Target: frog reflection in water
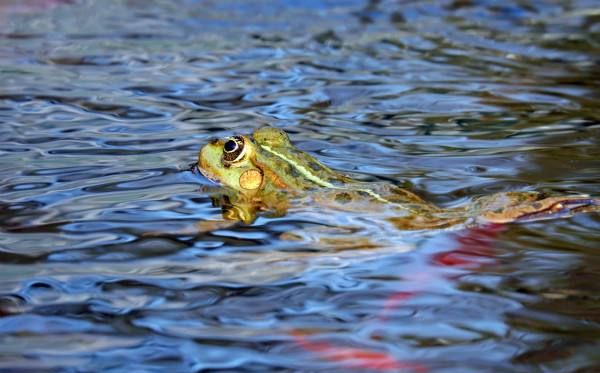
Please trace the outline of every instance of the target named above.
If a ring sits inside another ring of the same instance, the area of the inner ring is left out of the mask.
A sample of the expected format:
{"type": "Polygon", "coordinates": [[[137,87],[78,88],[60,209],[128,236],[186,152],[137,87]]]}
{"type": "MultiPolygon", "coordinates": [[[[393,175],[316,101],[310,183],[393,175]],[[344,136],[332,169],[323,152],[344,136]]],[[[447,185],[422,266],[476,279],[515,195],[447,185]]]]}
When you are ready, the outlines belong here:
{"type": "Polygon", "coordinates": [[[569,216],[576,212],[600,211],[600,199],[580,195],[547,197],[538,192],[504,192],[478,198],[463,207],[444,209],[427,202],[411,192],[388,183],[358,181],[332,170],[311,156],[295,148],[284,131],[273,127],[264,127],[254,132],[252,137],[239,135],[223,139],[215,139],[201,149],[198,159],[199,170],[207,178],[224,186],[230,191],[216,203],[222,206],[225,219],[252,223],[260,212],[282,216],[292,203],[309,203],[336,210],[370,213],[385,212],[385,218],[398,229],[409,230],[432,229],[490,223],[503,223],[569,216]],[[310,195],[310,199],[300,197],[310,195]]]}

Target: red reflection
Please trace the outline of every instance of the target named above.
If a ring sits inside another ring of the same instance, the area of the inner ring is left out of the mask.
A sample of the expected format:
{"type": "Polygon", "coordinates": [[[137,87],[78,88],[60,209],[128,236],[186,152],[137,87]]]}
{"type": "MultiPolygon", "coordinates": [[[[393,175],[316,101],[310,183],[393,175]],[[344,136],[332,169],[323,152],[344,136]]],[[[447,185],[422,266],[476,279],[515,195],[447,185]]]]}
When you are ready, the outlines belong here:
{"type": "Polygon", "coordinates": [[[458,237],[456,241],[460,244],[456,249],[449,251],[440,253],[434,256],[433,263],[444,266],[451,266],[466,269],[476,269],[491,263],[495,260],[491,246],[498,234],[506,229],[506,225],[496,224],[489,224],[481,227],[469,229],[466,234],[458,237]]]}
{"type": "Polygon", "coordinates": [[[388,353],[359,348],[336,346],[326,342],[315,342],[311,341],[304,335],[298,332],[292,333],[296,343],[303,348],[314,353],[320,358],[329,361],[338,363],[347,368],[361,370],[365,369],[381,371],[408,372],[426,373],[427,369],[423,366],[417,363],[410,363],[401,361],[396,359],[388,353]]]}
{"type": "MultiPolygon", "coordinates": [[[[344,367],[360,370],[407,372],[428,373],[427,367],[422,364],[398,360],[388,353],[361,348],[338,346],[325,342],[312,342],[303,334],[299,332],[291,332],[295,342],[301,347],[312,352],[321,359],[338,363],[344,367]]],[[[456,240],[458,244],[455,249],[434,255],[431,262],[437,266],[460,268],[467,270],[473,270],[494,262],[492,246],[498,234],[506,229],[506,225],[496,224],[491,224],[469,229],[458,236],[456,240]]],[[[387,322],[391,313],[409,299],[416,296],[437,277],[435,273],[419,273],[407,277],[407,281],[418,284],[420,289],[409,292],[400,292],[392,294],[383,302],[383,309],[378,318],[379,322],[387,322]]]]}

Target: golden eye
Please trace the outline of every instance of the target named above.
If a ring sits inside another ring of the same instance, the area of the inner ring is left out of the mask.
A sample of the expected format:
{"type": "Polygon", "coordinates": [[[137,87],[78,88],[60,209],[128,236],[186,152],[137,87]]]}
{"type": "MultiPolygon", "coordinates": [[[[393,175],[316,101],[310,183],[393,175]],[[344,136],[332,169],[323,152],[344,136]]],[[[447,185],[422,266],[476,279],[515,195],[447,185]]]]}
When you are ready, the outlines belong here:
{"type": "Polygon", "coordinates": [[[244,139],[239,136],[235,136],[228,139],[223,146],[223,162],[227,165],[237,162],[241,160],[245,154],[245,146],[244,139]]]}

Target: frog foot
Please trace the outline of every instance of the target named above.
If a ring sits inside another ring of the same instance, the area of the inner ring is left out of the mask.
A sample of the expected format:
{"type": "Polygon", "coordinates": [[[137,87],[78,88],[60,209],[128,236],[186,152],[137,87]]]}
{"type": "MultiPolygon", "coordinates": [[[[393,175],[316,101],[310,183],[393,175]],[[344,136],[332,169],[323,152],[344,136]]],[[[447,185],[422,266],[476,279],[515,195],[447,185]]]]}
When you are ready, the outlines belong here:
{"type": "Polygon", "coordinates": [[[486,222],[495,223],[519,222],[569,217],[576,213],[583,212],[600,211],[600,199],[583,196],[563,196],[561,197],[551,197],[534,201],[528,201],[513,205],[497,210],[484,212],[482,216],[486,222]]]}

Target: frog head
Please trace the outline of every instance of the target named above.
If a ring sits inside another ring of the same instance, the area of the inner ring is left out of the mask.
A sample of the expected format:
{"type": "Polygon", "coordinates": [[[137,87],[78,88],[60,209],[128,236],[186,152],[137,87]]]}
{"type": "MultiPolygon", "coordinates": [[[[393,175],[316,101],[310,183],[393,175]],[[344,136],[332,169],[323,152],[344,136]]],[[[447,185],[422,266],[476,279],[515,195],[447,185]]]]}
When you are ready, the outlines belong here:
{"type": "Polygon", "coordinates": [[[210,180],[245,194],[255,194],[264,184],[264,173],[255,163],[257,147],[255,143],[249,138],[245,136],[234,136],[223,139],[215,139],[211,141],[201,149],[198,158],[198,166],[202,174],[210,180]]]}
{"type": "Polygon", "coordinates": [[[252,137],[242,135],[238,135],[221,139],[214,139],[202,148],[198,156],[198,164],[200,172],[209,179],[236,191],[246,196],[255,196],[261,193],[286,190],[293,191],[312,189],[320,187],[333,187],[335,183],[340,183],[350,179],[336,173],[309,155],[299,150],[292,145],[287,134],[278,128],[270,127],[263,127],[254,132],[252,137]]]}

